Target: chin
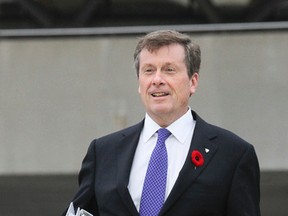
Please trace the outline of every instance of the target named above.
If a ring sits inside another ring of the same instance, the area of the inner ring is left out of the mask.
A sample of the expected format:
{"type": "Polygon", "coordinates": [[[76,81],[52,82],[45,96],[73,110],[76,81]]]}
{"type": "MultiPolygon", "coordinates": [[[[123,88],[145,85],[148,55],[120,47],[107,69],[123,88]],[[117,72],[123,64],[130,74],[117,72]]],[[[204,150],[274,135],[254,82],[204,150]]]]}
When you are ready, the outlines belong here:
{"type": "Polygon", "coordinates": [[[151,112],[155,115],[159,116],[167,114],[170,112],[170,109],[166,108],[168,107],[164,107],[162,108],[158,107],[158,108],[151,109],[151,112]]]}

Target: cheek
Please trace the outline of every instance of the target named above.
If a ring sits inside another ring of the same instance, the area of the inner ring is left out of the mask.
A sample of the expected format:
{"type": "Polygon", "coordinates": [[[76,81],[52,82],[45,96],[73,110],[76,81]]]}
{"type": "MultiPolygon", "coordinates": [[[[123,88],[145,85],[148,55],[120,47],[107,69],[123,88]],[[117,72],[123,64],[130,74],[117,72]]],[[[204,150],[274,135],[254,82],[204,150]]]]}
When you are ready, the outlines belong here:
{"type": "Polygon", "coordinates": [[[142,80],[140,79],[138,83],[138,93],[140,94],[144,94],[147,90],[149,87],[149,81],[147,80],[142,80]]]}
{"type": "Polygon", "coordinates": [[[142,97],[144,97],[146,95],[147,91],[147,85],[146,85],[143,83],[139,83],[138,90],[139,95],[142,97]]]}
{"type": "Polygon", "coordinates": [[[190,94],[192,90],[192,88],[191,83],[183,80],[182,82],[178,83],[178,84],[180,87],[179,91],[181,95],[182,93],[183,97],[186,97],[186,95],[190,95],[190,94]]]}
{"type": "Polygon", "coordinates": [[[140,77],[138,80],[138,92],[139,94],[143,93],[143,81],[140,77]]]}

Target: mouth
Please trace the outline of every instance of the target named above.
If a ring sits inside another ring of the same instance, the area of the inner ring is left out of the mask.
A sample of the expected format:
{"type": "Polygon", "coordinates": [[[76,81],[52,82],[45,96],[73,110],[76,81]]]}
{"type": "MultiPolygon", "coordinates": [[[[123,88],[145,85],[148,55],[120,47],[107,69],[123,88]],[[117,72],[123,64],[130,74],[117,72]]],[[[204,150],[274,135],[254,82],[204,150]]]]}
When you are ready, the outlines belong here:
{"type": "Polygon", "coordinates": [[[169,95],[168,93],[164,92],[157,92],[150,94],[154,97],[163,97],[169,95]]]}

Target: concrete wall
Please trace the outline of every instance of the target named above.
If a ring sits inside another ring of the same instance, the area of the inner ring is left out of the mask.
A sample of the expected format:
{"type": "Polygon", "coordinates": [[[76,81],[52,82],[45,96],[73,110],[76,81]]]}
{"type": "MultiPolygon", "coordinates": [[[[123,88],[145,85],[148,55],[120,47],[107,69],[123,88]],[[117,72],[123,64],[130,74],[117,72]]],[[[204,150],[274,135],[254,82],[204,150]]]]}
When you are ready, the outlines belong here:
{"type": "MultiPolygon", "coordinates": [[[[133,67],[132,57],[137,37],[123,37],[69,38],[0,40],[0,174],[65,173],[74,173],[78,171],[87,148],[92,139],[140,121],[145,114],[137,92],[137,80],[133,67]]],[[[200,43],[202,50],[202,65],[200,73],[200,85],[198,91],[191,101],[191,107],[206,120],[233,131],[255,145],[262,170],[288,170],[288,77],[287,68],[288,32],[261,32],[263,33],[204,34],[191,35],[195,42],[200,43]]]]}

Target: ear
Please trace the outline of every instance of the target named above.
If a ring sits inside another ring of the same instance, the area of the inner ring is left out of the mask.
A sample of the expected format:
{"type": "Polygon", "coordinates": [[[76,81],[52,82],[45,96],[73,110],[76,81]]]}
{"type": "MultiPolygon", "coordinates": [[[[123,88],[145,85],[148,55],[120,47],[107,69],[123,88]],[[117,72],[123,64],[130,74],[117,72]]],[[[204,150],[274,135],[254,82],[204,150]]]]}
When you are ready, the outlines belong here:
{"type": "Polygon", "coordinates": [[[138,87],[138,93],[141,94],[140,85],[138,87]]]}
{"type": "Polygon", "coordinates": [[[192,96],[196,91],[198,84],[199,79],[199,75],[198,73],[194,73],[191,78],[190,81],[190,96],[192,96]]]}

